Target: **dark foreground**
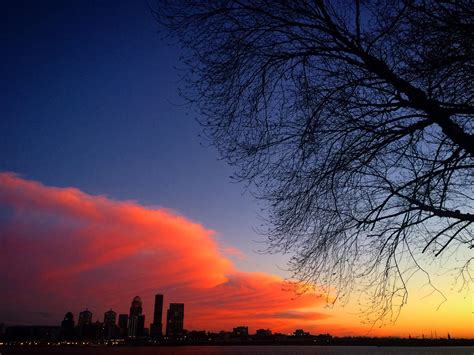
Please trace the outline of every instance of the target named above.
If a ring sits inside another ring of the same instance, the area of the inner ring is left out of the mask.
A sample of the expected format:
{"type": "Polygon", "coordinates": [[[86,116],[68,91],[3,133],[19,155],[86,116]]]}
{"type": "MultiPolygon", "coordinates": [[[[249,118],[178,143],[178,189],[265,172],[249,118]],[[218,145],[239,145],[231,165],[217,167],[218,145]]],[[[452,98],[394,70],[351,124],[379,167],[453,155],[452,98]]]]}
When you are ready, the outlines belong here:
{"type": "Polygon", "coordinates": [[[77,355],[81,354],[92,355],[176,355],[180,354],[191,355],[223,354],[234,355],[241,355],[248,354],[252,355],[269,354],[308,355],[312,354],[317,355],[347,355],[351,354],[358,355],[368,354],[387,355],[396,355],[400,354],[415,355],[474,355],[474,347],[386,347],[364,346],[297,346],[293,345],[275,346],[195,346],[153,347],[79,347],[33,348],[0,348],[0,355],[19,354],[42,354],[53,355],[66,354],[77,355]]]}

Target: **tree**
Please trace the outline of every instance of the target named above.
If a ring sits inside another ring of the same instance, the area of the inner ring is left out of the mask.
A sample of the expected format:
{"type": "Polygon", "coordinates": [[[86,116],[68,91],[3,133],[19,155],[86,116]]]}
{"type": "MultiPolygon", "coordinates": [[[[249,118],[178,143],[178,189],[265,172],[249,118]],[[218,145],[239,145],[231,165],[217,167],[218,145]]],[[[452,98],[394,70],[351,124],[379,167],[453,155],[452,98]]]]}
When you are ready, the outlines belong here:
{"type": "Polygon", "coordinates": [[[424,272],[423,262],[460,259],[462,263],[454,267],[456,280],[467,289],[472,282],[474,202],[474,109],[472,84],[474,77],[474,8],[471,1],[376,0],[370,1],[198,0],[168,1],[162,0],[154,11],[158,22],[181,42],[187,68],[184,94],[199,111],[204,132],[225,159],[237,169],[236,177],[251,184],[258,197],[267,202],[270,214],[267,234],[270,252],[294,253],[289,265],[296,278],[306,285],[316,285],[344,300],[355,287],[363,286],[370,297],[372,311],[380,319],[395,319],[408,297],[406,282],[417,272],[424,272]]]}

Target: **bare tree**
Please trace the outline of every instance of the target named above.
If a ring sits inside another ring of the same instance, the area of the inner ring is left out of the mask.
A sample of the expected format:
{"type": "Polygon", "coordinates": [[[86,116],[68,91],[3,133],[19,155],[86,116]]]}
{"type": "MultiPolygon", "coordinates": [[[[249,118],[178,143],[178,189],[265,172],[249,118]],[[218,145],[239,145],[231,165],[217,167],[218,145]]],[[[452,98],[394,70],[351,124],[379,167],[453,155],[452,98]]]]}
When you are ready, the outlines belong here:
{"type": "Polygon", "coordinates": [[[237,177],[252,184],[259,197],[267,201],[270,213],[268,239],[270,252],[293,252],[290,266],[296,278],[308,285],[317,285],[343,299],[356,287],[362,286],[369,292],[372,310],[379,319],[395,319],[408,297],[406,282],[417,272],[424,272],[421,261],[461,258],[456,276],[464,288],[472,284],[474,202],[474,109],[472,84],[474,77],[474,7],[472,1],[372,0],[362,1],[282,0],[242,1],[234,0],[159,1],[154,13],[159,23],[179,39],[187,66],[185,94],[199,109],[205,133],[227,161],[237,168],[237,177]]]}

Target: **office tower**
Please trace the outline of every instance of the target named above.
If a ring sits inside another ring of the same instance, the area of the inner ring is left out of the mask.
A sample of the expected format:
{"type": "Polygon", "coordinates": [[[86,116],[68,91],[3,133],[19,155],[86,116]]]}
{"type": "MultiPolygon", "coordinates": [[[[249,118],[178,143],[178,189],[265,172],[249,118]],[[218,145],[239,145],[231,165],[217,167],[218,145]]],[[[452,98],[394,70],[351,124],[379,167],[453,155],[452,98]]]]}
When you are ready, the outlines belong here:
{"type": "Polygon", "coordinates": [[[142,314],[142,302],[140,297],[139,296],[135,296],[132,301],[130,309],[130,316],[137,316],[137,317],[142,314]]]}
{"type": "Polygon", "coordinates": [[[68,311],[65,316],[63,321],[61,322],[60,333],[60,338],[65,339],[69,339],[73,337],[74,335],[74,317],[72,313],[68,311]]]}
{"type": "Polygon", "coordinates": [[[136,338],[137,336],[138,318],[137,316],[130,316],[129,318],[128,333],[128,337],[131,338],[136,338]]]}
{"type": "Polygon", "coordinates": [[[90,325],[92,322],[92,312],[90,312],[87,308],[86,310],[79,313],[78,327],[79,326],[83,326],[90,325]]]}
{"type": "Polygon", "coordinates": [[[128,332],[128,314],[120,314],[118,319],[119,331],[119,336],[120,338],[124,338],[127,336],[128,332]]]}
{"type": "Polygon", "coordinates": [[[74,317],[72,312],[67,312],[61,324],[61,327],[66,328],[73,328],[74,326],[74,317]]]}
{"type": "Polygon", "coordinates": [[[163,295],[159,294],[156,294],[155,296],[154,315],[153,322],[150,326],[150,336],[154,338],[156,338],[162,336],[162,322],[163,300],[163,295]]]}
{"type": "Polygon", "coordinates": [[[115,338],[116,332],[115,333],[116,325],[116,312],[114,312],[111,308],[110,310],[104,313],[104,325],[105,335],[107,339],[115,338]]]}
{"type": "Polygon", "coordinates": [[[93,333],[92,324],[92,312],[91,312],[87,309],[79,313],[78,326],[78,332],[79,338],[85,338],[89,339],[92,338],[93,333]]]}
{"type": "Polygon", "coordinates": [[[115,326],[116,322],[116,312],[114,312],[111,308],[110,310],[104,313],[104,325],[106,326],[108,325],[115,326]]]}
{"type": "Polygon", "coordinates": [[[140,337],[144,335],[145,321],[145,314],[144,316],[143,314],[138,316],[137,327],[137,336],[140,337]]]}
{"type": "Polygon", "coordinates": [[[184,313],[184,303],[171,303],[167,312],[167,322],[166,335],[170,337],[178,337],[183,335],[184,313]]]}
{"type": "Polygon", "coordinates": [[[139,331],[139,317],[142,313],[142,302],[140,297],[138,296],[137,296],[133,298],[130,309],[129,323],[128,330],[128,337],[133,338],[140,336],[139,331]]]}

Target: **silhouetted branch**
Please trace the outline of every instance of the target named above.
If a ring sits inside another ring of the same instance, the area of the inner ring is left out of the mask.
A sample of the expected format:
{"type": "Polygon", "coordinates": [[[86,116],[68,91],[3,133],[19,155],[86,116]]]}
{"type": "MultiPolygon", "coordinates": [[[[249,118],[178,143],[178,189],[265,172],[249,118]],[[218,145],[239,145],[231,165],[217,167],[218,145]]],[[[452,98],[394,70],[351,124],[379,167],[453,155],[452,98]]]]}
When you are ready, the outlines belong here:
{"type": "MultiPolygon", "coordinates": [[[[267,202],[270,214],[267,234],[270,252],[292,253],[291,269],[303,284],[316,285],[331,295],[327,300],[344,300],[354,290],[363,285],[370,296],[375,319],[396,318],[399,310],[407,301],[407,282],[416,271],[426,273],[420,261],[430,262],[434,256],[450,256],[455,252],[469,260],[464,254],[474,243],[472,224],[474,220],[474,151],[473,88],[474,70],[473,33],[474,13],[469,1],[353,1],[341,4],[337,1],[250,1],[160,0],[155,13],[158,23],[181,41],[188,69],[184,95],[201,113],[200,120],[206,135],[228,162],[237,168],[236,178],[252,184],[255,194],[267,202]]],[[[457,270],[464,284],[472,280],[469,261],[457,270]]]]}

